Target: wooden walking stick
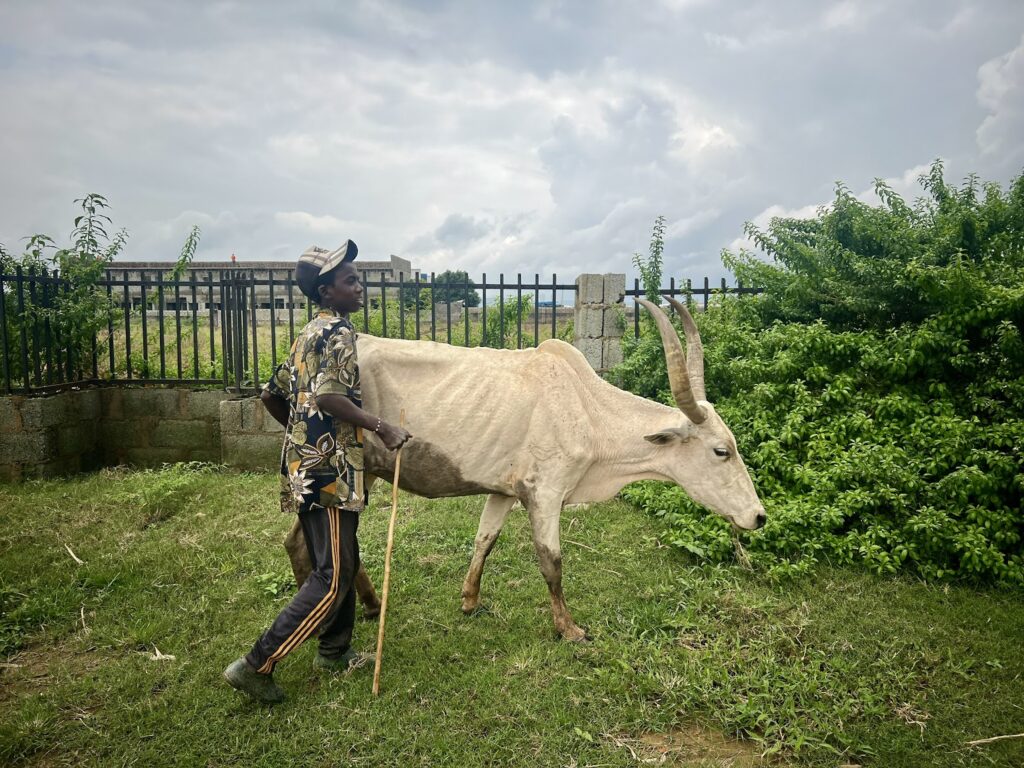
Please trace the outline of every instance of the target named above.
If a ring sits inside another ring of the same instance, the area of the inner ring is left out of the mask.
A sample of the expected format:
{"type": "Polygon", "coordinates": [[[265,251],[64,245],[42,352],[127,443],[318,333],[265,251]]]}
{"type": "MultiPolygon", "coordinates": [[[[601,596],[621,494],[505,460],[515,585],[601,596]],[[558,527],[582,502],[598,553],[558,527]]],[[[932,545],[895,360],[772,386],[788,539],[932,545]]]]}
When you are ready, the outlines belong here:
{"type": "MultiPolygon", "coordinates": [[[[379,684],[382,661],[382,655],[385,627],[385,622],[390,581],[390,567],[394,536],[394,531],[397,513],[399,479],[402,451],[401,446],[397,452],[393,482],[392,507],[388,530],[385,558],[385,566],[382,590],[378,637],[372,691],[375,697],[379,695],[379,684]]],[[[400,413],[400,427],[404,428],[405,422],[405,412],[403,408],[400,413]]]]}

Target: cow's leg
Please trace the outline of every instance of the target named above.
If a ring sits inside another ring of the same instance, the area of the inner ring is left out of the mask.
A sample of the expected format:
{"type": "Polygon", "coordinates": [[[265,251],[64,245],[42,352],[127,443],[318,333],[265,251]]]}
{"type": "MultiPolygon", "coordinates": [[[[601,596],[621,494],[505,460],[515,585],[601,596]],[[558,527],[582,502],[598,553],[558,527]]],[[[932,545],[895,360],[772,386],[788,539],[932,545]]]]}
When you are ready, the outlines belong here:
{"type": "Polygon", "coordinates": [[[312,571],[311,563],[303,531],[297,515],[296,515],[291,528],[283,542],[290,561],[297,587],[301,587],[312,571]]]}
{"type": "Polygon", "coordinates": [[[560,527],[561,504],[559,500],[534,500],[528,503],[528,508],[534,543],[541,571],[548,585],[555,628],[566,641],[581,642],[587,639],[585,631],[576,625],[564,599],[561,580],[562,574],[560,544],[560,527]]]}
{"type": "Polygon", "coordinates": [[[516,501],[515,497],[492,494],[488,496],[480,521],[474,544],[474,553],[462,589],[462,611],[469,614],[479,606],[480,582],[485,561],[497,539],[508,513],[516,501]]]}
{"type": "Polygon", "coordinates": [[[363,606],[363,614],[365,618],[374,618],[380,614],[381,606],[381,602],[376,593],[372,582],[361,561],[354,580],[354,585],[359,599],[363,606]]]}

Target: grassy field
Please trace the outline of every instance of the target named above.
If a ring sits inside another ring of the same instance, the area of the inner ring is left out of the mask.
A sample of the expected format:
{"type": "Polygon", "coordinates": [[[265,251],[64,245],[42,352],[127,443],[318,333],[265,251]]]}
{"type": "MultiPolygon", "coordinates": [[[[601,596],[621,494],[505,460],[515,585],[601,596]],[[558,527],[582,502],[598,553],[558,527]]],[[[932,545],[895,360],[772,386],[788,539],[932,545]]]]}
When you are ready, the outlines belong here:
{"type": "MultiPolygon", "coordinates": [[[[742,569],[705,568],[658,544],[656,523],[618,501],[566,511],[562,525],[566,592],[577,619],[594,637],[589,645],[570,645],[556,639],[524,512],[514,511],[483,576],[485,610],[470,618],[460,614],[458,597],[482,501],[476,498],[430,502],[403,495],[400,503],[381,697],[373,699],[368,668],[340,678],[321,678],[312,667],[315,645],[303,646],[280,666],[276,676],[291,698],[274,709],[253,705],[221,680],[222,668],[246,649],[290,595],[289,571],[280,541],[290,522],[277,511],[275,477],[179,467],[156,472],[107,471],[79,478],[0,487],[0,764],[42,766],[516,765],[605,766],[660,764],[691,766],[1024,766],[1024,738],[971,747],[965,741],[1024,732],[1024,602],[1019,594],[942,587],[827,568],[800,582],[775,584],[742,569]]],[[[379,487],[360,528],[364,561],[379,583],[390,494],[379,487]]],[[[360,621],[356,647],[372,650],[377,624],[360,621]]]]}

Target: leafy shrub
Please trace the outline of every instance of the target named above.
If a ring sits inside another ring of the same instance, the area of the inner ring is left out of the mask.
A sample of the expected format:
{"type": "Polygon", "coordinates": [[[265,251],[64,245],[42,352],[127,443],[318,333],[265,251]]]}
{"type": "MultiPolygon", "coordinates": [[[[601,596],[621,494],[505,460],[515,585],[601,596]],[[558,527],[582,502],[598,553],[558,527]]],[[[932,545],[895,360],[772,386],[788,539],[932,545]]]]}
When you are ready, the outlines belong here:
{"type": "MultiPolygon", "coordinates": [[[[123,315],[116,298],[111,298],[100,283],[114,258],[123,251],[128,239],[127,231],[122,229],[110,235],[107,230],[112,224],[108,202],[102,195],[91,193],[76,201],[82,212],[75,218],[69,247],[59,249],[52,237],[42,234],[29,236],[23,254],[13,255],[0,243],[0,274],[14,274],[19,268],[27,278],[37,277],[35,293],[27,285],[23,292],[24,312],[18,307],[16,287],[4,284],[4,316],[0,319],[6,326],[9,337],[18,338],[24,329],[27,344],[40,353],[49,346],[43,365],[53,367],[45,372],[46,379],[70,381],[90,368],[94,342],[100,350],[108,342],[108,327],[118,328],[123,315]],[[52,334],[53,344],[44,346],[40,336],[40,328],[48,336],[52,334]]],[[[183,246],[180,256],[169,276],[181,277],[194,256],[200,237],[200,229],[194,225],[183,246]]],[[[10,355],[10,377],[18,381],[25,376],[20,355],[10,355]]],[[[152,375],[144,361],[132,358],[141,379],[152,375]]]]}
{"type": "MultiPolygon", "coordinates": [[[[934,580],[958,578],[1024,586],[1024,257],[1024,176],[1005,194],[992,184],[981,199],[973,177],[960,190],[944,184],[938,163],[921,182],[931,197],[911,207],[879,184],[880,208],[859,203],[840,186],[835,204],[811,221],[775,220],[759,240],[776,262],[761,264],[751,255],[725,256],[745,283],[756,277],[767,290],[763,296],[717,302],[697,318],[705,344],[708,396],[734,432],[768,514],[769,524],[755,535],[743,534],[750,558],[777,573],[803,572],[816,562],[860,563],[881,574],[906,570],[934,580]]],[[[679,489],[646,482],[626,489],[623,495],[664,520],[669,543],[710,561],[726,561],[735,557],[728,523],[701,510],[679,489]]],[[[652,339],[627,343],[627,360],[618,375],[632,390],[670,402],[663,362],[639,385],[640,372],[654,355],[652,339]]]]}
{"type": "MultiPolygon", "coordinates": [[[[91,359],[93,341],[97,334],[107,328],[108,318],[117,321],[117,313],[104,291],[97,284],[114,257],[123,250],[128,235],[124,229],[110,237],[106,230],[112,221],[104,212],[108,207],[106,199],[95,193],[78,200],[82,213],[75,218],[69,247],[58,249],[52,237],[40,233],[29,237],[23,254],[16,256],[0,245],[0,272],[12,275],[19,267],[25,276],[39,278],[35,293],[26,288],[23,293],[24,312],[19,310],[13,286],[5,286],[5,317],[0,318],[6,325],[10,336],[16,338],[24,330],[33,347],[41,342],[36,340],[41,327],[54,339],[54,366],[58,371],[64,364],[69,369],[84,369],[86,360],[91,359]],[[58,270],[59,284],[55,279],[58,270]]],[[[11,377],[17,380],[25,375],[18,355],[11,355],[11,377]]],[[[48,378],[54,371],[47,371],[48,378]]]]}

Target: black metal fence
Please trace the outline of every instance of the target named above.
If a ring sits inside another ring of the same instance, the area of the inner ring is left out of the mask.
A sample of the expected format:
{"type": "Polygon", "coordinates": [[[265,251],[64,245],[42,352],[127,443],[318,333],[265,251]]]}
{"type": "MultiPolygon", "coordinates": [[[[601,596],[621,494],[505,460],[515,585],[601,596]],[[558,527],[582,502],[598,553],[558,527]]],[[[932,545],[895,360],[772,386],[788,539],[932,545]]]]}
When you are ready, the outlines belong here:
{"type": "MultiPolygon", "coordinates": [[[[241,392],[256,389],[286,355],[297,330],[312,317],[314,307],[298,290],[292,270],[191,269],[182,279],[172,279],[161,270],[111,269],[85,294],[55,272],[17,270],[12,274],[0,274],[0,383],[5,393],[34,393],[105,382],[119,382],[215,386],[241,392]]],[[[360,331],[381,336],[441,341],[456,345],[519,348],[535,346],[544,339],[565,335],[576,299],[576,282],[560,284],[556,275],[542,282],[536,273],[531,280],[482,277],[481,281],[454,283],[418,274],[413,279],[385,271],[362,273],[365,296],[363,311],[351,319],[360,331]],[[473,308],[458,300],[475,294],[480,303],[473,308]]],[[[701,288],[672,279],[661,295],[684,298],[704,310],[713,295],[760,293],[760,289],[725,285],[711,287],[706,277],[701,288]]],[[[637,279],[625,293],[632,301],[633,333],[640,334],[640,310],[634,299],[645,295],[637,279]]]]}
{"type": "MultiPolygon", "coordinates": [[[[700,309],[706,310],[712,296],[738,295],[753,295],[763,293],[763,288],[744,287],[739,280],[735,286],[728,286],[725,278],[721,279],[720,286],[711,287],[709,280],[706,276],[703,280],[703,287],[694,288],[691,279],[677,285],[674,277],[670,279],[669,287],[660,289],[659,294],[666,297],[683,298],[692,307],[700,300],[700,309]]],[[[639,337],[641,308],[635,299],[645,297],[646,291],[641,288],[639,279],[635,279],[633,287],[625,292],[626,297],[634,299],[632,308],[634,337],[639,337]]]]}
{"type": "MultiPolygon", "coordinates": [[[[299,290],[292,270],[191,270],[182,279],[171,279],[161,270],[109,269],[90,294],[101,300],[87,323],[73,325],[71,306],[74,288],[56,272],[18,270],[0,276],[0,355],[3,364],[0,381],[5,393],[37,393],[104,382],[218,386],[241,392],[258,387],[286,355],[298,329],[313,316],[314,307],[299,290]]],[[[444,341],[450,344],[521,348],[561,334],[575,298],[576,284],[560,284],[554,274],[550,281],[499,278],[459,284],[422,275],[407,280],[405,274],[362,273],[366,301],[362,313],[351,318],[358,330],[383,336],[444,341]],[[471,308],[450,300],[476,292],[480,306],[471,308]],[[432,299],[440,294],[449,300],[439,304],[432,299]]]]}

